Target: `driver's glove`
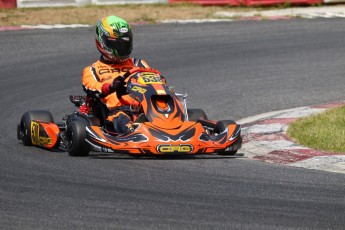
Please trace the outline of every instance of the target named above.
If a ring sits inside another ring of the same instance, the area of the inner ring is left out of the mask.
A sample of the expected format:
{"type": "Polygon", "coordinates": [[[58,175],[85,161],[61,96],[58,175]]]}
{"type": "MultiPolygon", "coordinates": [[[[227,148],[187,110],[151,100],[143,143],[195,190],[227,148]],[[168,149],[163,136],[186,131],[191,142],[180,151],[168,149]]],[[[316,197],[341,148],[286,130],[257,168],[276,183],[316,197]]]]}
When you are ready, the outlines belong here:
{"type": "Polygon", "coordinates": [[[117,95],[120,96],[124,95],[126,93],[125,80],[123,76],[118,76],[120,77],[115,78],[111,84],[109,83],[104,84],[102,87],[102,94],[104,95],[108,95],[112,93],[117,92],[117,95]]]}

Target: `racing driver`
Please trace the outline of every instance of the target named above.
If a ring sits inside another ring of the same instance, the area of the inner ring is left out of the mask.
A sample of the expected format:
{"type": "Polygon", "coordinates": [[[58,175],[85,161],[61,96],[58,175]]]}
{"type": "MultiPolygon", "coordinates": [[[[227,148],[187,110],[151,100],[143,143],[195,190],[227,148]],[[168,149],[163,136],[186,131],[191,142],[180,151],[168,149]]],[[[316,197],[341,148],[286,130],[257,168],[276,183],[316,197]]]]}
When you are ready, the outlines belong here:
{"type": "Polygon", "coordinates": [[[125,82],[123,74],[133,68],[136,67],[150,68],[146,61],[134,58],[130,58],[133,46],[133,36],[131,28],[126,21],[116,16],[108,16],[99,19],[96,26],[96,46],[101,54],[100,59],[83,70],[82,79],[83,88],[89,98],[95,98],[97,95],[102,94],[102,102],[106,105],[109,110],[107,120],[113,122],[114,126],[115,132],[119,134],[126,134],[134,130],[131,119],[125,112],[121,111],[121,106],[125,106],[125,102],[129,104],[132,99],[126,94],[125,82]]]}

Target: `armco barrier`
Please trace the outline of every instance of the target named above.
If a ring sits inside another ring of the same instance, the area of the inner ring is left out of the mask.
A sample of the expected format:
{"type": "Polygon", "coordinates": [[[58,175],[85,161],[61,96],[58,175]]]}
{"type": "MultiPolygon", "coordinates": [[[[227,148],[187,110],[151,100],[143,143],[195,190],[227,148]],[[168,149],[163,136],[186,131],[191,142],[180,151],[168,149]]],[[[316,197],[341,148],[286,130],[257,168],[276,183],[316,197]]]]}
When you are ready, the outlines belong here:
{"type": "Polygon", "coordinates": [[[98,5],[102,5],[119,4],[142,4],[159,3],[167,3],[167,0],[91,0],[91,4],[98,5]]]}
{"type": "Polygon", "coordinates": [[[31,7],[57,7],[70,6],[74,6],[76,5],[76,1],[74,0],[51,0],[53,1],[47,0],[18,0],[17,3],[18,8],[31,7]]]}
{"type": "Polygon", "coordinates": [[[309,5],[316,4],[320,4],[324,2],[323,0],[169,0],[169,3],[178,3],[187,2],[204,5],[222,5],[241,6],[239,5],[248,6],[257,6],[268,5],[289,4],[305,4],[309,5]]]}
{"type": "Polygon", "coordinates": [[[325,0],[322,2],[327,3],[345,3],[345,0],[325,0]]]}
{"type": "MultiPolygon", "coordinates": [[[[125,4],[139,4],[160,3],[166,3],[167,5],[168,0],[17,0],[17,6],[19,8],[36,7],[52,7],[73,6],[95,5],[106,5],[125,4]]],[[[13,0],[0,0],[0,2],[3,1],[13,1],[13,0]]],[[[0,6],[0,8],[4,8],[1,5],[0,6]]],[[[16,2],[16,0],[14,0],[14,2],[16,2]]]]}
{"type": "Polygon", "coordinates": [[[283,0],[247,0],[245,5],[250,6],[258,6],[269,5],[286,4],[290,4],[294,5],[301,4],[305,4],[310,5],[315,4],[319,4],[323,3],[323,0],[287,0],[289,1],[283,0]]]}
{"type": "Polygon", "coordinates": [[[168,0],[169,3],[179,3],[188,2],[197,4],[206,5],[231,5],[231,1],[237,1],[235,0],[168,0]]]}
{"type": "Polygon", "coordinates": [[[16,0],[0,0],[0,8],[15,8],[17,7],[16,0]]]}

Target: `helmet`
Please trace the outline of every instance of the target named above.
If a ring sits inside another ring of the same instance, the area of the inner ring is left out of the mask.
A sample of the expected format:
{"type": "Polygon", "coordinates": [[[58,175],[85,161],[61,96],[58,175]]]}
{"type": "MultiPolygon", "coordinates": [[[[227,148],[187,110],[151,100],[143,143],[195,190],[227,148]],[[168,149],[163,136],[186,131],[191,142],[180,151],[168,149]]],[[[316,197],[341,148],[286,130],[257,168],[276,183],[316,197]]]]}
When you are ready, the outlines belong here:
{"type": "Polygon", "coordinates": [[[126,21],[118,17],[114,16],[107,16],[109,17],[104,17],[98,20],[96,27],[96,45],[101,54],[108,59],[114,62],[122,62],[126,61],[129,57],[131,53],[133,45],[133,37],[132,32],[130,27],[126,21]]]}

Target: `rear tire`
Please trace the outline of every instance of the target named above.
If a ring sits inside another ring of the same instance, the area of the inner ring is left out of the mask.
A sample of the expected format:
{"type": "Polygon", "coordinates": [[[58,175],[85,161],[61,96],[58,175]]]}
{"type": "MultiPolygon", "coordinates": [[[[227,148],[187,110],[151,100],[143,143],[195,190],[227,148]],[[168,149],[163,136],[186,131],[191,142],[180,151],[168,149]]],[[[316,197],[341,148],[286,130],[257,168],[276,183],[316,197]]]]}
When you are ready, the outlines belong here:
{"type": "MultiPolygon", "coordinates": [[[[214,131],[215,134],[219,134],[223,132],[227,129],[228,125],[233,124],[238,124],[235,121],[231,120],[220,120],[222,121],[218,121],[216,124],[214,131]]],[[[232,150],[234,151],[217,151],[217,154],[222,155],[235,155],[237,152],[237,150],[232,150]]]]}
{"type": "Polygon", "coordinates": [[[198,121],[199,117],[200,118],[207,120],[208,119],[206,113],[201,109],[187,109],[189,121],[198,121]]]}
{"type": "Polygon", "coordinates": [[[34,120],[45,122],[54,123],[53,117],[49,111],[43,110],[35,110],[33,111],[28,111],[24,113],[18,126],[17,131],[17,135],[18,139],[22,140],[23,145],[26,146],[32,146],[31,133],[31,122],[34,120]]]}
{"type": "Polygon", "coordinates": [[[76,118],[68,124],[65,134],[65,143],[66,149],[70,156],[87,156],[89,153],[91,148],[90,147],[89,143],[86,142],[86,127],[89,123],[87,121],[81,118],[76,118]]]}

